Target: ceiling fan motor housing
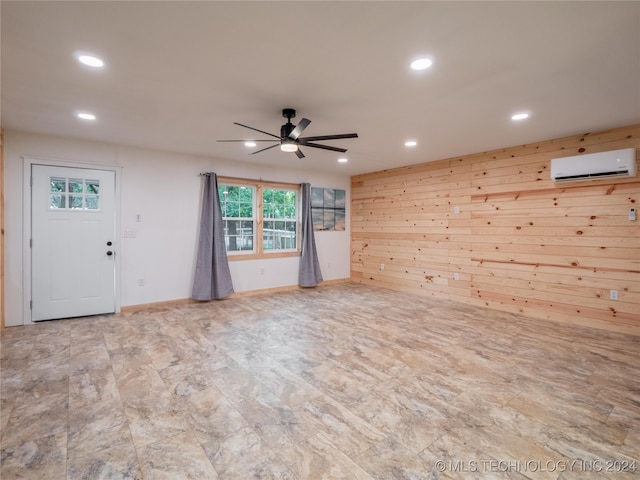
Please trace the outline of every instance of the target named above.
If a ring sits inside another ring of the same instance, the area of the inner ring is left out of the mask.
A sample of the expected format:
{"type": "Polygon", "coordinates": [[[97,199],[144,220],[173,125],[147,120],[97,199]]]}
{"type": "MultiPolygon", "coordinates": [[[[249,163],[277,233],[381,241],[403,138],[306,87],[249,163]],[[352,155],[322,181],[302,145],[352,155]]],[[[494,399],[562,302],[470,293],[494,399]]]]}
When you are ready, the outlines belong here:
{"type": "Polygon", "coordinates": [[[295,125],[289,122],[289,123],[285,124],[281,126],[280,135],[281,139],[289,137],[289,136],[295,127],[295,125]]]}

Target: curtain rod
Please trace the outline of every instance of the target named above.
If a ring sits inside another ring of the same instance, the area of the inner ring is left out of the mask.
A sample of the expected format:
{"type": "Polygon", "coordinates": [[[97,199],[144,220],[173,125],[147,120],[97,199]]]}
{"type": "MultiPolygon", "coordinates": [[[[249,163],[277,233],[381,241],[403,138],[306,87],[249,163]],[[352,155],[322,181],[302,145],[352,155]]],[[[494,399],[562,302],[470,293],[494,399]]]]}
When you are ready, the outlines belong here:
{"type": "MultiPolygon", "coordinates": [[[[220,177],[231,180],[247,182],[251,182],[253,183],[259,181],[268,181],[261,178],[257,179],[251,179],[247,178],[237,177],[224,176],[218,175],[218,177],[220,177]]],[[[208,176],[214,173],[212,172],[202,172],[198,175],[201,176],[208,176]]],[[[283,183],[281,182],[269,182],[272,183],[283,183]]]]}
{"type": "MultiPolygon", "coordinates": [[[[298,183],[286,182],[278,181],[266,180],[262,178],[256,179],[238,177],[234,177],[221,175],[217,175],[218,180],[220,178],[232,181],[237,181],[245,183],[250,183],[263,182],[273,184],[277,184],[287,186],[299,186],[300,184],[305,182],[298,183]]],[[[209,176],[214,172],[203,172],[198,175],[201,176],[209,176]]]]}

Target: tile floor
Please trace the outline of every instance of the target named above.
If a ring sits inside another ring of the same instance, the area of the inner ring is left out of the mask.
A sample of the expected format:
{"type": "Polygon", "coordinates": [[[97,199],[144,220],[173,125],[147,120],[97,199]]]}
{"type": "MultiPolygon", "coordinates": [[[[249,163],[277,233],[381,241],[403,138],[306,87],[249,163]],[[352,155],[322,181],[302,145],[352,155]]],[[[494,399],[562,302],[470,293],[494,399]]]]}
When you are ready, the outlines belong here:
{"type": "Polygon", "coordinates": [[[1,345],[1,479],[240,479],[356,479],[640,479],[640,338],[534,320],[503,313],[353,284],[340,285],[97,317],[57,321],[4,329],[1,345]]]}

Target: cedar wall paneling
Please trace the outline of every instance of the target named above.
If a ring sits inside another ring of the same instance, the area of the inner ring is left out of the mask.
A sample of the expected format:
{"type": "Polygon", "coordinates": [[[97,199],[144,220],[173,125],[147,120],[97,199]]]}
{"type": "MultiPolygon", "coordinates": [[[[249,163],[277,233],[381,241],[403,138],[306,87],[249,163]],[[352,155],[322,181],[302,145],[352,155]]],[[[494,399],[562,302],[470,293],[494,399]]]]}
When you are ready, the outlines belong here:
{"type": "Polygon", "coordinates": [[[556,185],[549,179],[550,158],[599,152],[640,146],[640,124],[625,127],[367,174],[352,177],[351,198],[351,268],[353,281],[524,314],[533,317],[640,334],[640,221],[628,221],[629,207],[640,207],[640,177],[556,185]],[[619,290],[619,301],[610,300],[610,290],[619,290]]]}
{"type": "Polygon", "coordinates": [[[3,151],[3,132],[0,128],[0,330],[4,329],[5,324],[4,305],[4,246],[4,174],[3,151]]]}

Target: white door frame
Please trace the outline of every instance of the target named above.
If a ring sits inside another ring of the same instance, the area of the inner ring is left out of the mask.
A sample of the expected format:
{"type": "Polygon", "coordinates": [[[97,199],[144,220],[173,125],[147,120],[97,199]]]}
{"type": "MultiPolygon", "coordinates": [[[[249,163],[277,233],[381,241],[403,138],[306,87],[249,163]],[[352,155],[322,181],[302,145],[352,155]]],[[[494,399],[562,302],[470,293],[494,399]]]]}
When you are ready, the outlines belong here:
{"type": "MultiPolygon", "coordinates": [[[[31,312],[32,282],[31,263],[31,253],[30,241],[32,237],[31,182],[32,165],[41,165],[111,171],[115,173],[115,239],[120,244],[121,192],[121,179],[122,167],[118,166],[81,163],[51,159],[42,157],[22,156],[23,162],[23,287],[23,325],[33,324],[31,312]]],[[[121,255],[115,255],[115,313],[119,313],[121,309],[121,255]]],[[[122,250],[118,249],[118,254],[122,250]]]]}

